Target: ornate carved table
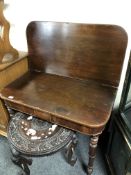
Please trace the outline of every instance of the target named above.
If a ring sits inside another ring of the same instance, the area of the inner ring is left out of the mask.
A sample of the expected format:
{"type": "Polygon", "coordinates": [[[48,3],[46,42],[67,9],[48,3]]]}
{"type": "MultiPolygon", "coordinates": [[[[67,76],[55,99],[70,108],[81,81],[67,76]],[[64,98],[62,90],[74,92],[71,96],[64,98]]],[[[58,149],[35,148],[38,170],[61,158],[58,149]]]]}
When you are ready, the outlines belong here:
{"type": "Polygon", "coordinates": [[[31,116],[18,112],[11,116],[13,116],[9,123],[8,130],[8,138],[10,145],[11,143],[12,156],[13,154],[12,160],[22,168],[24,169],[27,174],[27,175],[31,174],[27,164],[31,165],[32,161],[31,159],[27,159],[24,155],[37,156],[50,154],[55,152],[66,146],[66,152],[65,156],[66,156],[68,162],[72,165],[74,165],[76,161],[76,157],[74,151],[75,145],[76,147],[77,140],[73,131],[64,128],[54,124],[49,123],[49,122],[38,119],[35,117],[31,116]]]}

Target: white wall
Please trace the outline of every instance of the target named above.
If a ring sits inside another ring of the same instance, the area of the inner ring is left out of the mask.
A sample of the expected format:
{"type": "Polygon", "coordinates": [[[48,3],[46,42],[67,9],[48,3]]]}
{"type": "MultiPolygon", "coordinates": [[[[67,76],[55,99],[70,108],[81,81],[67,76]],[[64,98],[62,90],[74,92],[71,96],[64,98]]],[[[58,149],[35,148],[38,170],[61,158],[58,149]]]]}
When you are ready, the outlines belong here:
{"type": "Polygon", "coordinates": [[[52,21],[63,21],[70,22],[91,23],[97,23],[114,24],[122,26],[127,31],[129,38],[128,46],[126,55],[126,59],[124,65],[120,86],[118,93],[117,100],[116,104],[118,104],[120,97],[123,82],[127,63],[129,55],[129,51],[131,44],[131,38],[130,15],[130,0],[5,0],[5,3],[9,5],[5,10],[5,14],[6,18],[10,21],[12,28],[11,26],[10,35],[10,39],[13,46],[19,50],[27,51],[27,48],[25,34],[25,30],[28,23],[33,20],[52,21]]]}

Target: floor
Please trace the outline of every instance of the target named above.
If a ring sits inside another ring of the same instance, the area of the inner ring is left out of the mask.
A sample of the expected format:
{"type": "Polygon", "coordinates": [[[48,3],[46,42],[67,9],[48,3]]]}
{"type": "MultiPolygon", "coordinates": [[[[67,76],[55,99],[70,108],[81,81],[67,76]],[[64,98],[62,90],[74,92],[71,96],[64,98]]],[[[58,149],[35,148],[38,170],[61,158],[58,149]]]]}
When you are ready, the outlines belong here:
{"type": "MultiPolygon", "coordinates": [[[[63,150],[60,151],[52,155],[48,156],[41,157],[37,157],[33,158],[33,163],[31,167],[30,166],[31,174],[32,175],[86,175],[86,166],[88,159],[88,142],[89,140],[87,136],[80,134],[78,134],[78,139],[79,141],[76,152],[77,156],[77,163],[73,166],[75,167],[70,166],[65,160],[63,154],[63,150]]],[[[11,162],[10,157],[10,151],[8,143],[6,138],[1,136],[0,139],[0,175],[24,175],[19,168],[11,162]]],[[[97,153],[97,154],[94,166],[94,171],[92,175],[107,175],[107,174],[104,161],[103,160],[99,147],[98,146],[97,153]]]]}

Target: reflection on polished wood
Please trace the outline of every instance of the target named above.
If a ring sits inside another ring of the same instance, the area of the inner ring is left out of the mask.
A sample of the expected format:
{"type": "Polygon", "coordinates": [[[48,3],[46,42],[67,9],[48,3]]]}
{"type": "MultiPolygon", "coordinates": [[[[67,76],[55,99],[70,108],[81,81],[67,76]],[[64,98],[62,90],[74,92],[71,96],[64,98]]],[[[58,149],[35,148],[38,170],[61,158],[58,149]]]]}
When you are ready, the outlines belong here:
{"type": "Polygon", "coordinates": [[[27,28],[27,38],[29,54],[29,72],[2,90],[1,97],[4,101],[10,107],[48,121],[91,136],[89,156],[88,173],[90,175],[93,170],[93,162],[97,145],[96,138],[102,132],[110,116],[119,83],[121,71],[124,59],[127,43],[127,36],[125,31],[121,27],[113,25],[82,24],[47,22],[31,22],[27,28]]]}

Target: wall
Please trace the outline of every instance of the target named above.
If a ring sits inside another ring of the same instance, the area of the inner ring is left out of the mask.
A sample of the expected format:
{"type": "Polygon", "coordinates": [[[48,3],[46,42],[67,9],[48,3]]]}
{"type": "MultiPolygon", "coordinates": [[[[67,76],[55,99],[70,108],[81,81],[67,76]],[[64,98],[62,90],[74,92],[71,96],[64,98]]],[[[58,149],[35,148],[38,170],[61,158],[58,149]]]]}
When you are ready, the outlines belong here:
{"type": "Polygon", "coordinates": [[[124,27],[128,34],[129,38],[128,48],[127,49],[125,62],[120,85],[116,101],[116,106],[119,104],[120,96],[124,79],[125,71],[126,71],[126,67],[129,56],[129,52],[131,40],[130,17],[129,18],[130,14],[129,15],[130,9],[130,1],[128,0],[92,0],[5,0],[5,4],[9,5],[8,6],[5,11],[5,14],[6,18],[11,22],[10,38],[12,45],[19,50],[27,51],[27,48],[25,34],[25,30],[28,23],[33,20],[54,21],[78,22],[83,23],[95,23],[116,24],[121,26],[124,27]]]}

